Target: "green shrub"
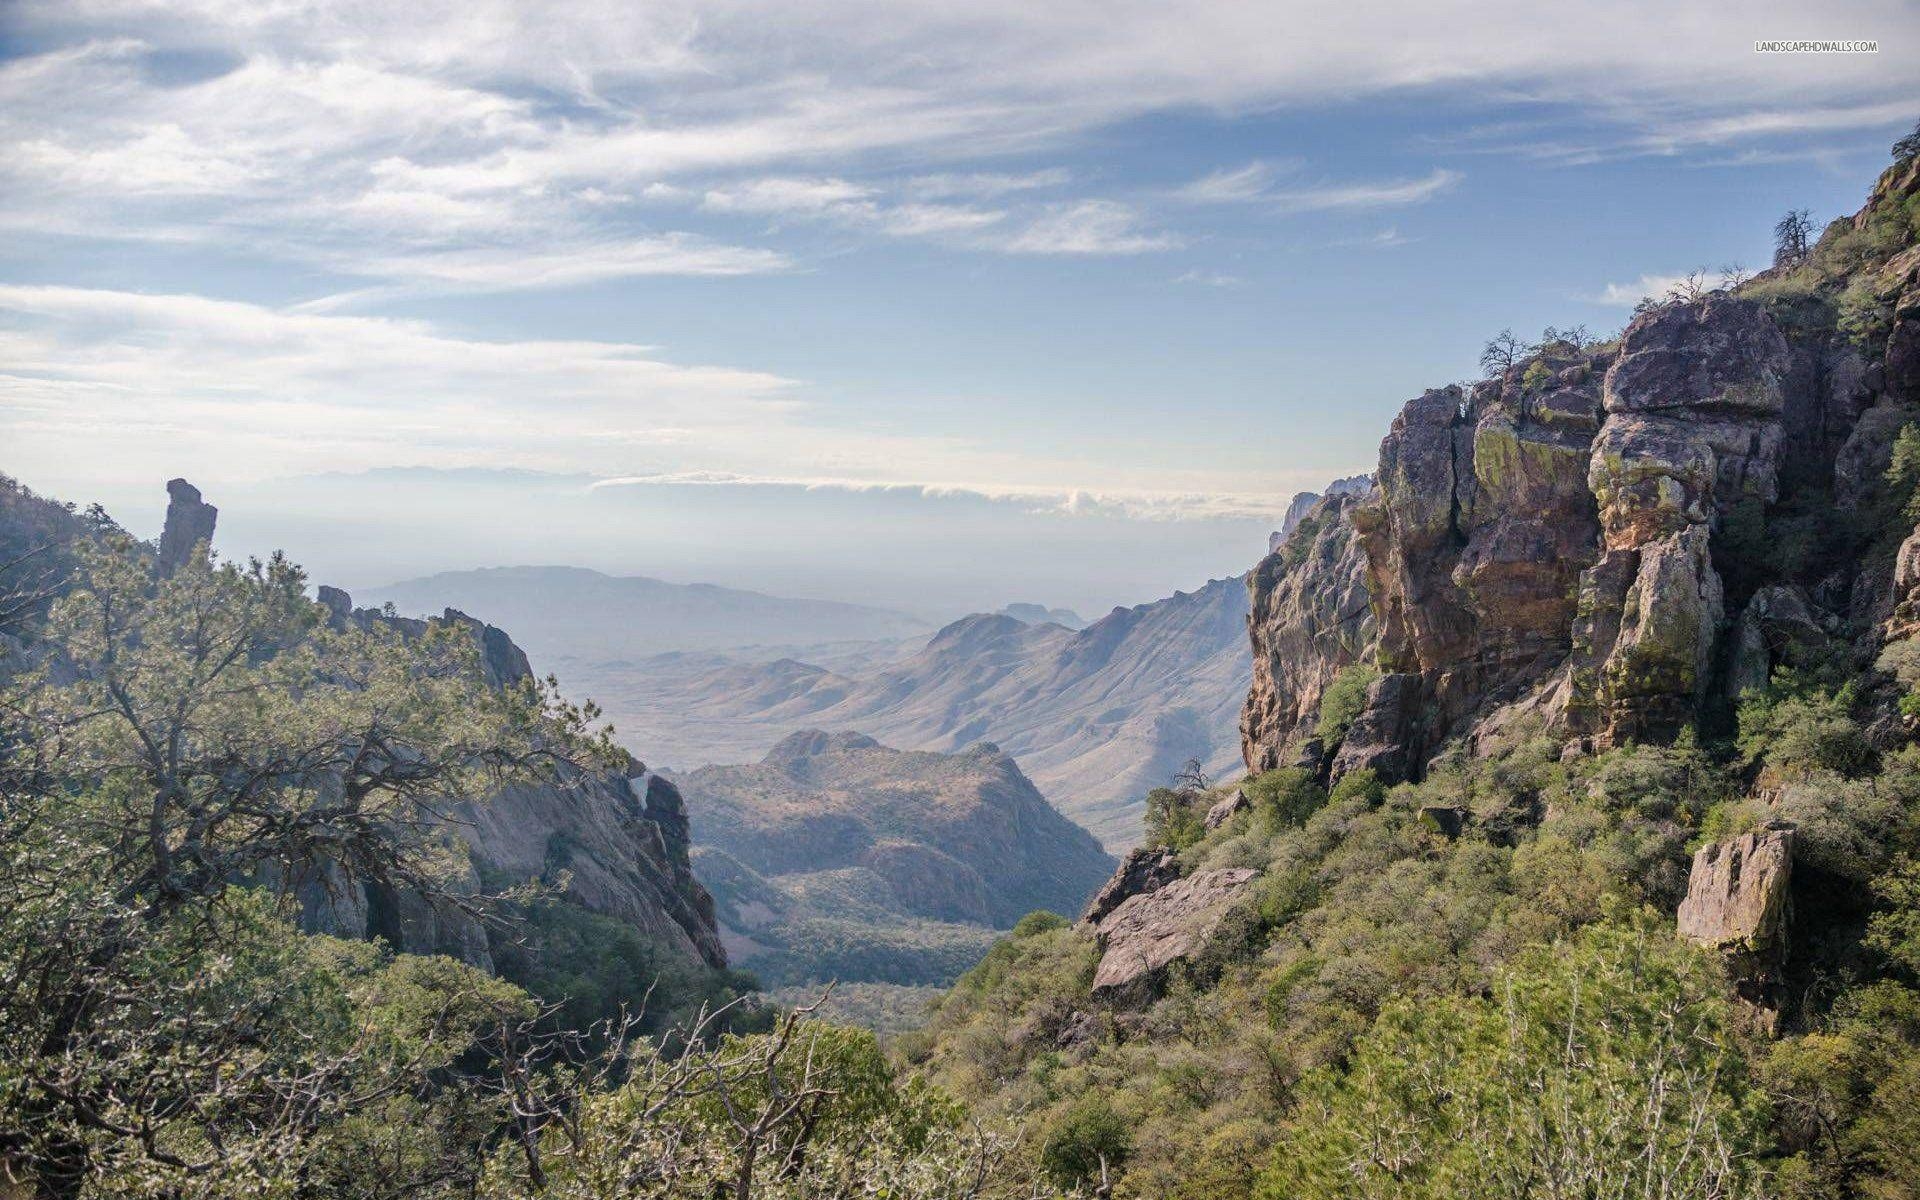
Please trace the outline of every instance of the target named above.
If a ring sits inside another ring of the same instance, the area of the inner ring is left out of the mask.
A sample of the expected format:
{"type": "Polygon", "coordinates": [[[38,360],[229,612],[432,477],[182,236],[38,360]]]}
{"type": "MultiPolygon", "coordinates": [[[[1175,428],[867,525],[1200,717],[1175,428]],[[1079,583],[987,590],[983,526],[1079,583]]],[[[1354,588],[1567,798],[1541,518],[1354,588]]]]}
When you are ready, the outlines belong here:
{"type": "Polygon", "coordinates": [[[1120,1173],[1133,1149],[1131,1125],[1099,1095],[1087,1095],[1063,1111],[1048,1128],[1041,1150],[1041,1165],[1049,1177],[1062,1188],[1100,1183],[1120,1173]]]}
{"type": "Polygon", "coordinates": [[[1014,938],[1027,938],[1039,934],[1069,927],[1071,922],[1064,916],[1045,910],[1036,910],[1025,915],[1015,924],[1011,932],[1014,938]]]}
{"type": "Polygon", "coordinates": [[[1273,824],[1279,827],[1299,827],[1327,802],[1328,796],[1310,773],[1298,768],[1280,768],[1252,777],[1243,783],[1242,787],[1255,811],[1265,814],[1273,824]]]}
{"type": "Polygon", "coordinates": [[[1315,735],[1329,751],[1341,743],[1352,723],[1364,710],[1368,689],[1379,674],[1370,664],[1356,662],[1342,669],[1328,685],[1321,695],[1315,735]]]}
{"type": "Polygon", "coordinates": [[[1716,965],[1707,955],[1676,941],[1663,923],[1644,918],[1628,926],[1598,926],[1571,942],[1530,952],[1498,981],[1490,995],[1395,1001],[1359,1042],[1349,1066],[1324,1070],[1311,1079],[1255,1195],[1272,1200],[1519,1200],[1561,1193],[1555,1181],[1582,1180],[1570,1195],[1751,1196],[1758,1182],[1754,1161],[1767,1145],[1765,1108],[1732,1047],[1734,1023],[1716,965]]]}
{"type": "Polygon", "coordinates": [[[1199,842],[1205,833],[1204,816],[1198,805],[1199,794],[1164,787],[1151,790],[1145,800],[1145,836],[1147,845],[1168,847],[1178,851],[1186,849],[1199,842]]]}

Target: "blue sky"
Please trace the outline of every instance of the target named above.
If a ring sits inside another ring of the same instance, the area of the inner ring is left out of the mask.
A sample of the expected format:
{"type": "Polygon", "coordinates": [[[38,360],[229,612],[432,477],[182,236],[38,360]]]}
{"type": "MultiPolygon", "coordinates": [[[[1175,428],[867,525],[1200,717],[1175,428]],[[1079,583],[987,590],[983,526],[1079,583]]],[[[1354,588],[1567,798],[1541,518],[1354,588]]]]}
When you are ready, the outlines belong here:
{"type": "Polygon", "coordinates": [[[158,522],[161,479],[184,473],[226,509],[229,553],[286,545],[326,577],[357,585],[449,567],[546,560],[893,604],[938,616],[1022,598],[1098,611],[1246,569],[1292,493],[1368,466],[1393,411],[1424,387],[1466,377],[1491,332],[1580,323],[1610,333],[1641,293],[1694,266],[1765,265],[1772,220],[1792,206],[1826,219],[1856,209],[1891,140],[1920,117],[1920,7],[1891,0],[1787,4],[1279,3],[295,3],[28,3],[0,8],[0,468],[67,498],[103,500],[143,532],[158,522]],[[1878,54],[1756,55],[1755,38],[1878,38],[1878,54]]]}

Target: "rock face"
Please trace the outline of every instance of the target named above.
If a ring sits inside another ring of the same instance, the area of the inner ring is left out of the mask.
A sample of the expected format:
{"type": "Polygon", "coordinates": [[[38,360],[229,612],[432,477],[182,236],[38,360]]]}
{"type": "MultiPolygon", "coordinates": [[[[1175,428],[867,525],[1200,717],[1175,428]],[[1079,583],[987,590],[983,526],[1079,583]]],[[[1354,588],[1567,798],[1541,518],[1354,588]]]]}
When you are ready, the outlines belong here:
{"type": "Polygon", "coordinates": [[[1790,828],[1764,830],[1704,847],[1694,855],[1687,892],[1678,912],[1679,934],[1701,945],[1763,957],[1774,955],[1783,950],[1791,914],[1790,888],[1794,834],[1790,828]]]}
{"type": "MultiPolygon", "coordinates": [[[[690,859],[690,826],[683,800],[672,782],[631,761],[625,772],[568,771],[554,783],[513,785],[453,813],[454,827],[470,861],[469,891],[534,881],[551,884],[565,876],[564,898],[584,909],[628,923],[671,953],[718,968],[727,964],[710,895],[694,877],[690,859]]],[[[487,928],[458,908],[335,879],[326,870],[298,881],[304,928],[346,936],[382,936],[405,952],[446,954],[490,967],[487,928]]],[[[529,660],[505,631],[450,608],[438,620],[469,630],[480,647],[482,668],[492,687],[513,687],[533,676],[529,660]]],[[[322,585],[318,598],[337,626],[382,624],[414,637],[426,631],[428,622],[353,606],[349,593],[322,585]]]]}
{"type": "MultiPolygon", "coordinates": [[[[1920,250],[1910,245],[1857,278],[1887,314],[1885,347],[1802,323],[1781,326],[1760,301],[1722,292],[1646,306],[1612,345],[1550,342],[1488,381],[1430,391],[1405,404],[1382,443],[1373,491],[1336,518],[1324,500],[1252,575],[1255,676],[1242,717],[1243,759],[1255,771],[1311,758],[1335,776],[1367,766],[1390,779],[1420,776],[1435,751],[1458,737],[1472,750],[1527,729],[1556,732],[1586,750],[1670,738],[1713,703],[1765,683],[1773,669],[1816,652],[1843,629],[1885,621],[1896,636],[1920,627],[1920,539],[1903,548],[1900,563],[1858,562],[1829,577],[1784,578],[1765,540],[1769,508],[1788,495],[1826,497],[1841,511],[1876,502],[1897,433],[1920,412],[1920,250]],[[1303,754],[1324,687],[1345,663],[1371,659],[1381,674],[1342,744],[1303,754]]],[[[1853,227],[1906,230],[1903,206],[1920,190],[1920,175],[1909,164],[1888,172],[1853,227]]]]}
{"type": "Polygon", "coordinates": [[[170,575],[186,562],[196,546],[211,543],[218,515],[217,508],[203,502],[200,491],[184,479],[175,478],[167,483],[169,502],[157,555],[157,569],[161,575],[170,575]]]}
{"type": "Polygon", "coordinates": [[[1088,903],[1080,918],[1082,922],[1097,925],[1103,918],[1128,899],[1156,890],[1179,878],[1178,856],[1169,848],[1141,846],[1130,851],[1117,870],[1088,903]]]}
{"type": "Polygon", "coordinates": [[[1257,871],[1249,869],[1223,869],[1203,872],[1126,899],[1097,922],[1095,929],[1103,951],[1092,985],[1094,996],[1113,1002],[1148,994],[1162,972],[1172,963],[1191,960],[1208,946],[1257,871]]]}
{"type": "Polygon", "coordinates": [[[1365,557],[1351,517],[1361,498],[1349,490],[1315,502],[1284,542],[1247,576],[1250,605],[1247,621],[1253,649],[1253,677],[1240,716],[1242,755],[1250,769],[1263,770],[1283,765],[1283,754],[1303,724],[1309,729],[1322,692],[1340,670],[1369,652],[1374,636],[1374,617],[1367,586],[1365,557]]]}
{"type": "Polygon", "coordinates": [[[717,967],[726,966],[711,897],[693,875],[690,858],[690,827],[683,800],[672,782],[634,763],[631,776],[605,772],[575,773],[558,784],[510,787],[458,814],[461,834],[480,873],[519,880],[567,881],[562,896],[586,910],[621,920],[682,957],[717,967]]]}

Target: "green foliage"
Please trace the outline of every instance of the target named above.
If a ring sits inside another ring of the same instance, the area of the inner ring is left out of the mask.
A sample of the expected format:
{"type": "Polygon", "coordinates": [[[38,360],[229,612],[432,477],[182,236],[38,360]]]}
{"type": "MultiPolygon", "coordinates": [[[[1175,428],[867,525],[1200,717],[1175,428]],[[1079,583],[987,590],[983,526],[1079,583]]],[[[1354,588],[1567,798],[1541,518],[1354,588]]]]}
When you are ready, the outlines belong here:
{"type": "Polygon", "coordinates": [[[631,924],[552,899],[514,905],[503,914],[511,923],[495,941],[492,956],[499,975],[558,1008],[551,1016],[557,1028],[587,1029],[644,1007],[643,1032],[658,1034],[689,1019],[702,1008],[720,1008],[739,996],[757,990],[757,982],[746,971],[717,972],[696,964],[674,949],[658,945],[631,924]]]}
{"type": "Polygon", "coordinates": [[[1775,683],[1762,693],[1748,695],[1739,705],[1738,749],[1752,761],[1764,760],[1779,773],[1803,777],[1814,771],[1830,771],[1853,777],[1871,770],[1877,758],[1852,710],[1856,697],[1851,684],[1832,691],[1790,672],[1777,675],[1775,683]]]}
{"type": "Polygon", "coordinates": [[[1145,801],[1145,842],[1151,846],[1164,846],[1182,851],[1198,842],[1205,833],[1204,816],[1198,799],[1205,794],[1163,787],[1150,790],[1145,801]]]}
{"type": "Polygon", "coordinates": [[[1364,709],[1368,689],[1379,674],[1370,664],[1356,662],[1342,669],[1328,685],[1321,695],[1315,735],[1330,750],[1339,744],[1354,721],[1364,709]]]}
{"type": "Polygon", "coordinates": [[[1555,378],[1555,370],[1544,360],[1534,360],[1527,368],[1521,379],[1522,387],[1529,392],[1541,392],[1551,386],[1555,378]]]}
{"type": "Polygon", "coordinates": [[[1250,778],[1241,785],[1255,811],[1277,826],[1296,827],[1302,824],[1327,802],[1327,795],[1310,773],[1298,768],[1279,768],[1250,778]]]}
{"type": "Polygon", "coordinates": [[[1102,1183],[1123,1170],[1132,1148],[1132,1137],[1128,1122],[1098,1095],[1084,1097],[1061,1112],[1048,1127],[1041,1149],[1041,1166],[1057,1185],[1068,1188],[1102,1183]]]}
{"type": "Polygon", "coordinates": [[[1763,1105],[1733,1050],[1731,1013],[1711,959],[1676,942],[1657,921],[1643,918],[1628,925],[1597,925],[1575,940],[1528,953],[1498,979],[1491,995],[1393,1002],[1358,1043],[1350,1063],[1318,1073],[1304,1085],[1300,1112],[1290,1123],[1255,1194],[1262,1197],[1480,1200],[1555,1195],[1760,1195],[1753,1159],[1766,1147],[1763,1105]]]}
{"type": "Polygon", "coordinates": [[[1012,937],[1023,938],[1067,928],[1072,924],[1066,917],[1044,910],[1037,910],[1023,916],[1015,925],[1011,932],[1012,937]]]}

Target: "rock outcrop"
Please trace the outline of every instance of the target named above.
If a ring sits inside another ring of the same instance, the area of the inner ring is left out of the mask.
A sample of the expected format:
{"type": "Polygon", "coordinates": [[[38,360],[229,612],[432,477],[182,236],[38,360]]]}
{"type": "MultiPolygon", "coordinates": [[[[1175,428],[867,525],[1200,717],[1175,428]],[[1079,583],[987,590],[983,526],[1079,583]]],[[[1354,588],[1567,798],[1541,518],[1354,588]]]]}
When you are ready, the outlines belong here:
{"type": "Polygon", "coordinates": [[[1140,846],[1130,851],[1115,872],[1088,903],[1080,918],[1083,923],[1095,925],[1125,901],[1156,890],[1178,879],[1180,872],[1177,854],[1171,848],[1140,846]]]}
{"type": "MultiPolygon", "coordinates": [[[[1792,299],[1722,292],[1646,304],[1615,343],[1549,342],[1483,383],[1432,390],[1405,404],[1382,443],[1373,490],[1363,499],[1317,504],[1252,575],[1255,677],[1242,718],[1242,755],[1252,771],[1312,758],[1332,776],[1368,767],[1390,779],[1418,777],[1441,746],[1461,737],[1472,750],[1524,729],[1555,731],[1584,750],[1670,738],[1714,705],[1765,683],[1775,668],[1814,657],[1845,630],[1887,620],[1890,634],[1919,628],[1920,541],[1903,548],[1900,563],[1862,560],[1828,576],[1778,574],[1767,526],[1782,498],[1831,497],[1831,508],[1856,513],[1880,502],[1897,433],[1920,415],[1920,248],[1895,244],[1886,261],[1849,268],[1885,317],[1886,338],[1793,319],[1792,299]],[[1304,757],[1306,736],[1326,685],[1345,664],[1370,659],[1381,673],[1343,743],[1304,757]]],[[[1920,176],[1907,164],[1884,175],[1867,209],[1823,238],[1872,227],[1880,245],[1914,240],[1900,213],[1920,189],[1920,176]]]]}
{"type": "Polygon", "coordinates": [[[218,514],[217,508],[204,502],[200,491],[186,480],[177,478],[167,482],[169,502],[157,553],[157,571],[164,576],[171,575],[187,562],[196,547],[210,544],[214,533],[218,514]]]}
{"type": "Polygon", "coordinates": [[[1253,650],[1253,675],[1240,718],[1242,754],[1250,769],[1264,770],[1283,765],[1288,747],[1317,710],[1321,693],[1342,669],[1371,652],[1375,626],[1366,577],[1366,560],[1351,518],[1364,493],[1337,492],[1315,503],[1282,544],[1248,575],[1250,607],[1247,619],[1253,650]]]}
{"type": "Polygon", "coordinates": [[[1092,985],[1094,996],[1114,1003],[1146,998],[1168,966],[1193,959],[1208,947],[1233,909],[1235,903],[1258,873],[1252,869],[1234,868],[1205,871],[1124,900],[1094,925],[1103,952],[1092,985]]]}
{"type": "Polygon", "coordinates": [[[1683,936],[1703,946],[1758,956],[1776,955],[1784,948],[1791,914],[1790,889],[1794,832],[1791,828],[1769,828],[1703,847],[1693,857],[1687,891],[1678,911],[1678,932],[1683,936]]]}
{"type": "MultiPolygon", "coordinates": [[[[628,923],[671,954],[719,968],[727,964],[710,895],[694,877],[690,859],[690,825],[681,795],[671,782],[630,759],[624,771],[564,770],[553,783],[512,785],[452,813],[451,827],[471,864],[465,891],[532,882],[553,885],[566,881],[560,895],[581,908],[628,923]]],[[[332,878],[325,870],[299,882],[305,928],[348,936],[383,936],[404,952],[448,954],[481,965],[490,965],[486,927],[459,907],[332,878]]],[[[516,687],[533,676],[528,658],[505,631],[451,608],[435,620],[470,631],[480,651],[481,667],[490,686],[516,687]]],[[[317,597],[337,627],[383,625],[411,638],[424,634],[430,622],[353,606],[349,593],[322,585],[317,597]]]]}
{"type": "Polygon", "coordinates": [[[1730,975],[1743,999],[1753,1006],[1764,1027],[1771,1029],[1776,1021],[1792,916],[1792,880],[1794,829],[1781,824],[1701,848],[1693,858],[1686,895],[1678,911],[1678,934],[1697,944],[1720,951],[1726,958],[1730,975]]]}

